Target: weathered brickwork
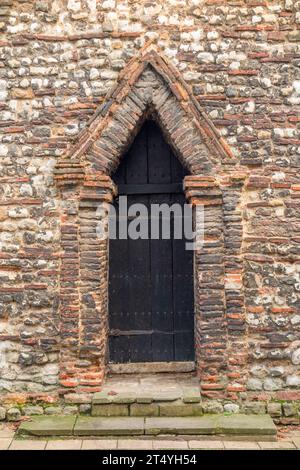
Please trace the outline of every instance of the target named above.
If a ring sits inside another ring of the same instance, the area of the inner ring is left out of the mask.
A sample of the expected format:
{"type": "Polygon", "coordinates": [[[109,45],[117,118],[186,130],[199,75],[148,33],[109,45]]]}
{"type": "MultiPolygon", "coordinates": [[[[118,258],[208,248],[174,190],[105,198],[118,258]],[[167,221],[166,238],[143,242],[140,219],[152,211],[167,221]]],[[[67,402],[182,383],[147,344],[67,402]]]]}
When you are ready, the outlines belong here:
{"type": "Polygon", "coordinates": [[[61,396],[66,396],[67,413],[89,405],[89,394],[100,388],[105,372],[107,320],[107,243],[96,238],[94,228],[98,220],[96,209],[99,204],[113,199],[116,189],[109,178],[146,115],[154,114],[166,138],[190,173],[185,182],[186,198],[194,204],[204,204],[206,223],[205,243],[202,251],[195,254],[196,351],[202,398],[214,408],[238,405],[247,412],[269,412],[287,423],[299,422],[300,378],[300,249],[300,182],[300,2],[295,0],[275,1],[251,0],[170,0],[149,2],[128,0],[2,0],[0,7],[0,182],[0,391],[4,406],[34,400],[58,407],[61,396]],[[294,404],[280,404],[295,399],[294,404]]]}

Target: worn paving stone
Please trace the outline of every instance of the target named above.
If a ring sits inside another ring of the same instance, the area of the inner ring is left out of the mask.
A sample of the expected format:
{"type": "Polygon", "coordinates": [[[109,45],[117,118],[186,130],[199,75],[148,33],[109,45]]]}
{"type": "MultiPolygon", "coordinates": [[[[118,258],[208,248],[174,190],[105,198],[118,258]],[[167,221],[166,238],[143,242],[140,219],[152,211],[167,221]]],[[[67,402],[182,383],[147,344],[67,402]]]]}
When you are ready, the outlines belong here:
{"type": "Polygon", "coordinates": [[[111,403],[112,399],[111,398],[108,394],[107,392],[102,390],[101,392],[98,392],[93,395],[92,403],[95,405],[96,404],[106,404],[111,403]]]}
{"type": "Polygon", "coordinates": [[[145,434],[150,434],[154,435],[161,434],[213,434],[216,432],[217,418],[216,416],[205,416],[201,417],[181,417],[177,418],[171,417],[145,418],[145,434]]]}
{"type": "Polygon", "coordinates": [[[162,376],[161,374],[147,374],[149,375],[141,376],[140,378],[140,382],[141,386],[145,387],[145,389],[149,388],[159,390],[157,391],[161,390],[162,378],[164,379],[163,381],[165,385],[173,388],[174,389],[179,389],[179,387],[176,374],[172,375],[166,375],[162,376]]]}
{"type": "Polygon", "coordinates": [[[0,438],[13,438],[15,431],[10,428],[6,426],[5,426],[0,429],[0,438]]]}
{"type": "Polygon", "coordinates": [[[153,442],[152,440],[132,439],[119,439],[118,442],[118,449],[127,450],[149,450],[153,449],[153,442]]]}
{"type": "Polygon", "coordinates": [[[220,432],[225,434],[250,435],[265,435],[276,436],[277,432],[276,426],[273,421],[269,415],[253,415],[233,414],[228,416],[224,415],[219,415],[218,425],[220,428],[220,432]]]}
{"type": "Polygon", "coordinates": [[[44,416],[32,417],[30,421],[26,421],[22,423],[18,430],[18,434],[23,435],[48,436],[69,436],[73,434],[73,430],[77,417],[75,416],[69,415],[67,416],[44,416]]]}
{"type": "Polygon", "coordinates": [[[63,439],[61,440],[52,440],[47,442],[46,450],[80,450],[82,445],[82,441],[80,440],[75,440],[77,439],[69,440],[63,439]]]}
{"type": "Polygon", "coordinates": [[[226,450],[258,450],[260,449],[258,444],[257,442],[237,441],[224,441],[223,444],[226,450]]]}
{"type": "Polygon", "coordinates": [[[139,392],[138,396],[136,398],[136,402],[139,404],[151,404],[153,401],[153,397],[148,394],[150,393],[146,392],[139,392]]]}
{"type": "Polygon", "coordinates": [[[8,438],[2,437],[4,438],[0,438],[0,450],[7,450],[12,441],[12,438],[8,438]]]}
{"type": "Polygon", "coordinates": [[[293,442],[286,441],[268,442],[263,442],[259,441],[258,443],[262,450],[294,450],[297,448],[296,447],[293,443],[293,442]]]}
{"type": "Polygon", "coordinates": [[[10,450],[91,450],[112,450],[116,449],[123,450],[170,450],[174,449],[183,450],[187,449],[196,450],[290,450],[298,448],[296,442],[294,446],[292,441],[264,442],[240,441],[228,441],[200,439],[183,440],[173,439],[158,439],[154,440],[138,439],[78,439],[40,440],[34,440],[30,439],[18,440],[13,441],[9,438],[4,438],[0,440],[0,450],[7,450],[11,443],[10,450]]]}
{"type": "Polygon", "coordinates": [[[183,389],[183,393],[182,398],[184,403],[200,403],[201,399],[199,386],[197,387],[186,387],[183,389]]]}
{"type": "Polygon", "coordinates": [[[81,449],[84,450],[113,450],[117,448],[117,440],[111,440],[92,439],[88,440],[83,440],[81,449]]]}
{"type": "Polygon", "coordinates": [[[113,450],[117,448],[117,443],[118,443],[117,439],[84,439],[82,442],[81,450],[113,450]]]}
{"type": "Polygon", "coordinates": [[[169,403],[164,403],[159,405],[159,412],[160,416],[167,416],[172,417],[179,416],[177,417],[188,416],[201,416],[203,415],[202,406],[198,404],[192,403],[181,404],[173,403],[175,404],[169,403]]]}
{"type": "Polygon", "coordinates": [[[240,435],[270,436],[275,438],[277,431],[272,419],[267,415],[257,416],[259,415],[243,415],[235,414],[230,416],[218,415],[206,415],[199,417],[183,417],[179,418],[169,417],[145,418],[145,434],[193,434],[206,435],[210,434],[240,435]]]}
{"type": "Polygon", "coordinates": [[[102,435],[140,435],[144,433],[144,418],[129,417],[111,418],[93,417],[89,417],[79,416],[75,425],[74,430],[74,435],[78,435],[82,436],[87,435],[93,436],[102,435]]]}
{"type": "Polygon", "coordinates": [[[295,437],[297,438],[293,438],[292,440],[297,449],[300,449],[300,436],[299,438],[295,437]]]}
{"type": "Polygon", "coordinates": [[[129,392],[119,393],[113,397],[112,403],[119,404],[130,404],[135,402],[136,400],[136,394],[133,392],[131,392],[127,391],[129,392]]]}
{"type": "Polygon", "coordinates": [[[92,416],[101,416],[105,417],[122,416],[128,416],[129,414],[129,405],[127,404],[117,404],[112,403],[108,404],[93,404],[92,407],[92,416]]]}
{"type": "Polygon", "coordinates": [[[114,394],[108,394],[111,392],[107,391],[102,391],[94,394],[93,399],[93,405],[116,404],[127,404],[134,403],[136,399],[136,394],[133,392],[114,392],[114,394]]]}
{"type": "Polygon", "coordinates": [[[210,440],[212,441],[198,440],[192,440],[187,442],[190,449],[201,450],[222,450],[224,449],[224,445],[222,441],[217,441],[210,440]]]}
{"type": "Polygon", "coordinates": [[[13,440],[9,448],[9,450],[44,450],[46,446],[47,441],[45,440],[33,440],[27,439],[29,440],[13,440]]]}
{"type": "Polygon", "coordinates": [[[160,408],[159,408],[158,404],[154,403],[145,404],[141,403],[133,403],[130,407],[130,415],[133,416],[138,416],[142,417],[149,416],[158,416],[160,408]]]}
{"type": "Polygon", "coordinates": [[[170,449],[170,450],[174,449],[183,450],[188,449],[188,444],[186,441],[166,440],[156,440],[158,441],[153,441],[153,449],[159,449],[163,450],[166,449],[166,450],[170,449]]]}
{"type": "Polygon", "coordinates": [[[178,389],[173,389],[175,390],[163,391],[157,391],[154,393],[153,394],[153,401],[158,401],[156,402],[163,401],[167,402],[172,401],[170,402],[180,399],[182,396],[182,391],[178,389]]]}

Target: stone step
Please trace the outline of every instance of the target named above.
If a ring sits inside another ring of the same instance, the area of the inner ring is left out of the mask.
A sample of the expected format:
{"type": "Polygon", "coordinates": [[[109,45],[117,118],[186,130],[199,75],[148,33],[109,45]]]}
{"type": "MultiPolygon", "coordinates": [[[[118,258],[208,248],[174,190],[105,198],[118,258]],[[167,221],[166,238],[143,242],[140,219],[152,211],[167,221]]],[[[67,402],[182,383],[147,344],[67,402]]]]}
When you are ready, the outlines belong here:
{"type": "Polygon", "coordinates": [[[203,412],[201,404],[195,403],[188,404],[181,401],[183,400],[178,400],[172,403],[161,402],[143,403],[138,403],[134,402],[130,404],[92,404],[91,416],[108,417],[117,417],[126,416],[137,417],[135,416],[144,417],[167,416],[172,417],[176,416],[180,417],[193,416],[202,416],[203,412]]]}
{"type": "Polygon", "coordinates": [[[29,420],[22,423],[17,431],[18,435],[45,436],[73,436],[73,431],[77,418],[75,415],[71,416],[60,416],[31,416],[29,420]]]}
{"type": "Polygon", "coordinates": [[[17,433],[21,436],[83,436],[140,436],[183,435],[229,436],[234,439],[242,436],[256,440],[276,440],[276,427],[269,415],[207,415],[199,417],[155,417],[151,418],[135,417],[115,417],[111,418],[80,416],[32,416],[30,421],[22,422],[17,433]]]}
{"type": "Polygon", "coordinates": [[[132,417],[122,418],[111,418],[79,416],[74,428],[74,435],[79,436],[86,436],[90,435],[95,436],[114,436],[143,435],[145,432],[145,422],[144,418],[136,418],[132,417]]]}
{"type": "Polygon", "coordinates": [[[203,414],[201,403],[201,399],[199,386],[193,385],[181,387],[176,384],[168,387],[165,386],[163,391],[158,384],[150,384],[150,386],[137,386],[135,389],[129,386],[127,391],[108,383],[101,392],[94,394],[92,401],[92,416],[100,416],[104,417],[117,416],[137,416],[141,417],[162,416],[199,416],[203,414]]]}
{"type": "Polygon", "coordinates": [[[276,427],[269,415],[250,415],[235,414],[231,415],[205,415],[201,417],[173,418],[175,417],[165,418],[145,418],[145,434],[157,435],[161,434],[216,435],[261,436],[276,436],[277,432],[276,427]]]}

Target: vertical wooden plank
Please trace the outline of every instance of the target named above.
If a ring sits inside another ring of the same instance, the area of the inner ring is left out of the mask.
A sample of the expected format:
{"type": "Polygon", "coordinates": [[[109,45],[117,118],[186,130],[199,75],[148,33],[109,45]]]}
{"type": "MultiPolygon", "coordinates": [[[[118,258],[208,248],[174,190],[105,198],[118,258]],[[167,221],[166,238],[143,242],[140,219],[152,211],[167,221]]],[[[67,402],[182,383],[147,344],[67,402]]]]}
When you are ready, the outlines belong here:
{"type": "Polygon", "coordinates": [[[123,319],[123,313],[128,311],[128,291],[130,283],[128,268],[128,257],[127,240],[110,240],[110,252],[109,259],[110,263],[109,270],[109,324],[110,328],[118,328],[120,321],[126,323],[126,319],[123,319]]]}
{"type": "Polygon", "coordinates": [[[149,334],[145,335],[134,335],[130,336],[130,362],[152,362],[152,336],[149,334]]]}
{"type": "MultiPolygon", "coordinates": [[[[151,279],[152,319],[153,331],[152,339],[153,361],[165,361],[174,359],[174,340],[173,333],[174,327],[172,293],[172,244],[171,240],[163,240],[161,234],[162,224],[162,220],[160,217],[160,236],[159,240],[151,240],[151,279]]],[[[148,168],[149,175],[148,179],[149,183],[162,184],[171,182],[171,154],[170,147],[165,141],[159,128],[154,122],[150,122],[148,128],[148,168]]],[[[161,195],[157,194],[150,197],[151,204],[156,204],[169,203],[170,199],[168,195],[161,195]]]]}
{"type": "MultiPolygon", "coordinates": [[[[174,354],[173,333],[174,328],[173,307],[173,293],[172,270],[172,239],[162,239],[160,231],[160,238],[157,240],[151,239],[151,283],[152,319],[153,333],[156,337],[153,341],[153,348],[158,348],[153,350],[153,355],[158,358],[159,352],[163,350],[159,345],[158,338],[163,339],[159,332],[168,332],[172,334],[168,339],[168,341],[163,348],[169,347],[169,352],[164,354],[169,357],[174,354]]],[[[168,195],[151,195],[151,202],[156,203],[169,202],[170,199],[168,195]]],[[[162,222],[162,217],[160,217],[160,229],[162,222]]]]}
{"type": "Polygon", "coordinates": [[[172,183],[183,183],[183,180],[187,173],[185,169],[182,165],[178,158],[176,157],[170,147],[169,151],[170,151],[171,174],[171,179],[172,183]]]}
{"type": "Polygon", "coordinates": [[[110,362],[119,363],[125,363],[130,362],[130,358],[129,339],[127,336],[110,336],[109,341],[109,354],[110,362]]]}
{"type": "MultiPolygon", "coordinates": [[[[150,239],[139,239],[133,240],[129,238],[128,243],[129,271],[129,284],[127,294],[129,300],[129,304],[128,308],[131,316],[128,320],[127,327],[136,330],[149,330],[152,328],[151,307],[151,294],[150,259],[150,239]]],[[[128,197],[128,202],[129,206],[133,202],[148,205],[148,196],[142,196],[132,196],[128,197]]],[[[129,224],[132,222],[129,219],[129,224]]]]}
{"type": "Polygon", "coordinates": [[[152,344],[153,356],[152,360],[155,362],[174,361],[175,358],[174,353],[174,335],[173,331],[169,333],[163,332],[163,333],[155,331],[152,336],[152,344]]]}
{"type": "Polygon", "coordinates": [[[150,121],[147,127],[148,147],[148,183],[171,183],[171,168],[170,147],[165,141],[159,128],[154,122],[150,121]]]}
{"type": "Polygon", "coordinates": [[[122,159],[119,166],[116,171],[113,175],[113,179],[116,185],[121,184],[125,184],[126,182],[126,173],[127,161],[129,157],[127,152],[122,159]]]}
{"type": "MultiPolygon", "coordinates": [[[[173,239],[172,243],[173,255],[173,299],[175,340],[174,338],[175,355],[174,360],[193,360],[194,348],[194,314],[193,271],[193,251],[186,249],[186,241],[184,237],[181,239],[173,239]]],[[[174,195],[171,201],[179,203],[183,206],[185,201],[183,195],[174,195]]],[[[184,235],[183,218],[182,221],[182,231],[184,235]]]]}
{"type": "Polygon", "coordinates": [[[186,331],[175,332],[174,338],[175,348],[175,352],[174,361],[192,361],[195,359],[194,340],[191,330],[186,331]]]}
{"type": "Polygon", "coordinates": [[[148,177],[147,150],[147,130],[144,125],[139,134],[137,135],[133,144],[129,150],[126,160],[126,183],[131,184],[135,183],[138,184],[146,184],[148,177]]]}

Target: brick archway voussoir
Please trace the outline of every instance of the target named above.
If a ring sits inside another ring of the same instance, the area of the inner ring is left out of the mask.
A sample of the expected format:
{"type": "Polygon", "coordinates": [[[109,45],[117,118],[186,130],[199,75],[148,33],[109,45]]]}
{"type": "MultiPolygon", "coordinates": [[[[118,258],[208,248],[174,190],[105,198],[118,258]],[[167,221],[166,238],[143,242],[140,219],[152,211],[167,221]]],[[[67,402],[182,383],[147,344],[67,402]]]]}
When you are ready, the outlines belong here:
{"type": "Polygon", "coordinates": [[[216,149],[210,143],[208,138],[196,119],[194,111],[187,112],[188,108],[178,99],[153,68],[147,67],[142,74],[139,80],[121,102],[115,106],[114,112],[99,135],[91,146],[87,155],[87,159],[94,169],[110,174],[116,169],[122,156],[130,145],[145,119],[149,117],[157,121],[168,142],[172,147],[176,154],[190,174],[210,174],[218,162],[216,149]]]}

